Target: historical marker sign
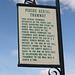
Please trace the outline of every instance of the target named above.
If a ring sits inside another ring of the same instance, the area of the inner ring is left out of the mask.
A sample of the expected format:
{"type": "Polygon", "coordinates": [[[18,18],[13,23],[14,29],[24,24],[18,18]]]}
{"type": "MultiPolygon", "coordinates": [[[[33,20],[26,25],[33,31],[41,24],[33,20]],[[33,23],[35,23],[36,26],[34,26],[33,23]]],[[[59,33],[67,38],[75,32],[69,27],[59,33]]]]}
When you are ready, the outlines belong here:
{"type": "Polygon", "coordinates": [[[56,65],[60,66],[61,62],[60,64],[60,56],[59,41],[58,36],[59,30],[58,32],[57,18],[56,7],[42,6],[36,5],[38,6],[34,5],[31,5],[33,6],[29,5],[17,4],[18,10],[18,34],[19,32],[18,36],[19,40],[18,38],[19,44],[19,64],[17,65],[21,66],[25,66],[40,67],[47,67],[55,65],[58,66],[56,65]]]}

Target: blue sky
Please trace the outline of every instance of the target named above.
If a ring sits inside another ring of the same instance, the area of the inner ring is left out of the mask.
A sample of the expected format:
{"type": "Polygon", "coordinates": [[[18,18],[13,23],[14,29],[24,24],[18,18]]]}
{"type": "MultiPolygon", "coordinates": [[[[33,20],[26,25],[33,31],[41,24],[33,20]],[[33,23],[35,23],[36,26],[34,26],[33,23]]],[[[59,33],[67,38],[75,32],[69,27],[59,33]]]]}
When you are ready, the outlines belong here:
{"type": "MultiPolygon", "coordinates": [[[[18,48],[17,37],[18,39],[17,34],[17,10],[16,3],[20,2],[18,3],[21,3],[25,1],[23,0],[1,0],[0,3],[0,75],[32,75],[36,74],[34,75],[39,75],[40,71],[44,69],[40,68],[42,69],[38,68],[21,68],[17,67],[18,61],[17,52],[18,48]]],[[[61,19],[62,29],[63,45],[65,64],[66,75],[75,75],[75,0],[61,0],[61,19]]],[[[53,1],[55,0],[37,0],[37,3],[43,5],[51,5],[51,3],[54,4],[53,1]]]]}

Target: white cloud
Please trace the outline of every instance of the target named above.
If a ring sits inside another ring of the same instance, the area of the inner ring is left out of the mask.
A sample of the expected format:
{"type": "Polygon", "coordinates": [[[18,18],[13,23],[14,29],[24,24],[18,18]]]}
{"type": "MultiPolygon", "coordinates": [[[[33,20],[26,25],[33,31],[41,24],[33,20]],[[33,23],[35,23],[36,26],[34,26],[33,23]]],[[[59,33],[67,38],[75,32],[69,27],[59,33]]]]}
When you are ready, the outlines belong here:
{"type": "MultiPolygon", "coordinates": [[[[75,11],[75,0],[60,0],[61,4],[62,2],[63,7],[67,7],[72,9],[72,11],[75,11]]],[[[37,1],[41,2],[45,2],[54,1],[56,0],[36,0],[37,5],[39,3],[37,1]]],[[[24,3],[25,0],[12,0],[16,3],[24,3]]]]}
{"type": "MultiPolygon", "coordinates": [[[[63,5],[63,7],[71,8],[73,12],[74,10],[75,12],[75,0],[60,0],[60,1],[63,5]]],[[[45,2],[52,1],[56,1],[54,0],[38,0],[37,1],[45,2]]],[[[66,10],[66,9],[65,8],[65,10],[66,10]]]]}
{"type": "MultiPolygon", "coordinates": [[[[16,3],[24,3],[25,0],[12,0],[16,3]]],[[[36,3],[38,4],[37,0],[36,3]]]]}
{"type": "Polygon", "coordinates": [[[41,70],[39,75],[48,75],[48,70],[50,69],[45,69],[47,70],[41,70]]]}
{"type": "Polygon", "coordinates": [[[45,2],[54,1],[56,0],[38,0],[36,1],[45,2]]]}
{"type": "MultiPolygon", "coordinates": [[[[35,0],[37,4],[37,1],[43,2],[54,1],[56,0],[35,0]]],[[[24,3],[25,0],[14,0],[14,2],[19,3],[24,3]]]]}
{"type": "Polygon", "coordinates": [[[14,0],[15,3],[24,3],[25,0],[14,0]]]}
{"type": "Polygon", "coordinates": [[[67,69],[67,71],[72,72],[75,74],[75,69],[67,69]]]}
{"type": "Polygon", "coordinates": [[[66,69],[66,75],[75,75],[75,69],[66,69]]]}
{"type": "Polygon", "coordinates": [[[69,7],[67,8],[71,8],[74,12],[75,10],[75,0],[60,0],[63,5],[69,7]]]}
{"type": "Polygon", "coordinates": [[[18,50],[15,50],[11,51],[11,54],[14,56],[18,55],[18,50]]]}
{"type": "Polygon", "coordinates": [[[63,13],[63,11],[70,9],[68,7],[64,7],[60,9],[61,16],[63,13]]]}

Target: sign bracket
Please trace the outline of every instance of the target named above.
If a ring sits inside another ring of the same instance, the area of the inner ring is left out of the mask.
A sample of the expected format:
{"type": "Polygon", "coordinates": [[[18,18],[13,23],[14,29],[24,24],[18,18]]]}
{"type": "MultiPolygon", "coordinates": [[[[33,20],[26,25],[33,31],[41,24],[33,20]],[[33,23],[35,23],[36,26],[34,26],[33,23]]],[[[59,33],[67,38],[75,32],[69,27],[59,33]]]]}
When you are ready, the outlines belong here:
{"type": "Polygon", "coordinates": [[[24,4],[35,5],[36,5],[36,1],[35,0],[31,1],[33,0],[25,0],[24,4]]]}

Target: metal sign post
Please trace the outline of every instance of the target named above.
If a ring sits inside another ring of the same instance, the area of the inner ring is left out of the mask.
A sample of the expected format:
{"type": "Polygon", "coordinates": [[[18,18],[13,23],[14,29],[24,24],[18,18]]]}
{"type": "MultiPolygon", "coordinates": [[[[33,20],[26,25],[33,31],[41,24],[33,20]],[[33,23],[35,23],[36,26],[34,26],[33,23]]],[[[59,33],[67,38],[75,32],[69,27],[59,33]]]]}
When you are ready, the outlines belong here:
{"type": "Polygon", "coordinates": [[[61,24],[60,11],[59,0],[56,0],[56,6],[52,6],[36,5],[36,4],[35,0],[25,0],[24,4],[20,4],[20,3],[17,4],[18,20],[18,66],[21,67],[40,67],[51,68],[48,72],[49,75],[53,75],[51,74],[53,73],[57,75],[65,75],[64,68],[63,52],[62,39],[61,24]]]}
{"type": "Polygon", "coordinates": [[[60,10],[60,4],[59,0],[56,0],[57,11],[58,19],[58,23],[59,27],[58,25],[59,29],[60,35],[59,33],[60,39],[60,50],[61,48],[60,53],[63,53],[61,55],[61,59],[60,59],[62,63],[61,66],[61,75],[65,75],[64,65],[64,61],[63,52],[63,45],[62,38],[62,34],[61,23],[60,10]]]}

